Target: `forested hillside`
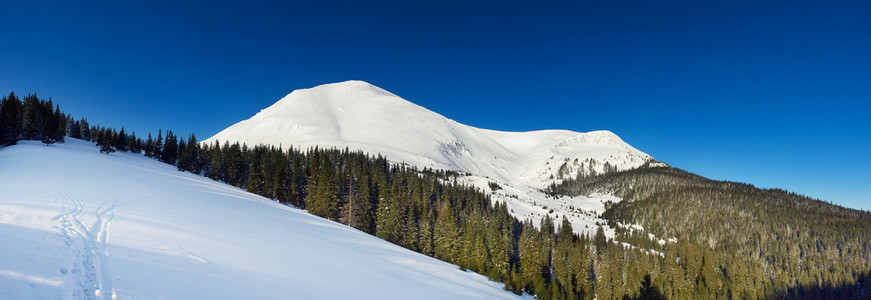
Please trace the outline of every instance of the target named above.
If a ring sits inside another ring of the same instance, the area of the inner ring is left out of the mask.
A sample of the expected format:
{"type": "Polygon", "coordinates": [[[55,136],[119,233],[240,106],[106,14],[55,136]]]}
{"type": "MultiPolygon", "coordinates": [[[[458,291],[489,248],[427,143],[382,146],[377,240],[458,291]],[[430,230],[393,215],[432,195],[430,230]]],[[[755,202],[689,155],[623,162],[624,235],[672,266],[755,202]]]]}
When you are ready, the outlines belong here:
{"type": "Polygon", "coordinates": [[[868,276],[871,267],[871,212],[845,208],[818,200],[777,189],[760,189],[748,184],[710,180],[682,170],[666,167],[646,167],[638,169],[567,181],[549,188],[551,195],[578,195],[596,192],[612,193],[624,200],[608,207],[602,216],[617,229],[617,239],[637,246],[664,251],[667,257],[676,251],[689,274],[688,288],[710,289],[712,285],[726,287],[742,297],[837,298],[867,298],[871,290],[868,276]],[[647,235],[676,238],[678,242],[661,245],[647,235]],[[643,233],[616,224],[637,224],[644,228],[643,233]]]}

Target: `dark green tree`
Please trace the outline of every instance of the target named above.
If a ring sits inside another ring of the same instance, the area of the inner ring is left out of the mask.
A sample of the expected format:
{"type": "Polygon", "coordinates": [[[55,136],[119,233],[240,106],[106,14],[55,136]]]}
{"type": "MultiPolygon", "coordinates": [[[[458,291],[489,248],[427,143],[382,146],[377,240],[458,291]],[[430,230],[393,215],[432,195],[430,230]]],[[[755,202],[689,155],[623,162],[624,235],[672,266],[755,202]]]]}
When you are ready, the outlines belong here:
{"type": "Polygon", "coordinates": [[[338,220],[338,200],[335,192],[337,188],[336,185],[335,171],[329,158],[324,157],[320,165],[317,170],[314,182],[310,183],[310,190],[307,208],[311,213],[331,220],[338,220]]]}
{"type": "Polygon", "coordinates": [[[2,102],[0,102],[0,145],[11,145],[16,143],[22,136],[23,125],[22,121],[23,105],[14,93],[11,93],[7,96],[3,97],[2,102]]]}
{"type": "Polygon", "coordinates": [[[602,255],[606,250],[608,246],[608,241],[605,235],[604,230],[602,226],[598,226],[594,238],[594,243],[596,251],[597,257],[601,258],[602,255]]]}
{"type": "Polygon", "coordinates": [[[434,233],[434,251],[435,257],[450,263],[456,263],[457,261],[460,242],[460,236],[458,226],[449,201],[442,201],[438,211],[434,233]]]}
{"type": "Polygon", "coordinates": [[[115,144],[113,144],[116,149],[120,151],[125,152],[129,150],[127,136],[125,132],[125,129],[122,127],[118,134],[113,142],[115,144]]]}

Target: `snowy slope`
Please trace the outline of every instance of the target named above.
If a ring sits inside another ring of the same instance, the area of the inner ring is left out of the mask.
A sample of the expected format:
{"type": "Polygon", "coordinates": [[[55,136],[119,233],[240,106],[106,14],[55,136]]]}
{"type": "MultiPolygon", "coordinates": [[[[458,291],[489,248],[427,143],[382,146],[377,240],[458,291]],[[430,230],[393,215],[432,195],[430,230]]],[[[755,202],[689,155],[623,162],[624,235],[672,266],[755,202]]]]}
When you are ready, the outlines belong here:
{"type": "Polygon", "coordinates": [[[412,252],[369,235],[200,176],[178,172],[175,168],[138,155],[125,153],[101,154],[93,144],[68,138],[66,143],[48,146],[27,141],[0,150],[0,299],[110,299],[115,295],[119,299],[315,299],[383,298],[398,299],[517,298],[497,284],[477,274],[461,271],[455,266],[412,252]]]}
{"type": "Polygon", "coordinates": [[[633,168],[653,159],[622,141],[619,137],[607,130],[582,133],[563,130],[549,130],[526,132],[506,132],[481,129],[461,124],[410,102],[380,88],[362,81],[348,81],[295,91],[249,119],[238,123],[209,138],[205,142],[221,141],[240,142],[250,145],[263,144],[292,146],[303,149],[313,146],[351,148],[384,155],[394,161],[408,163],[415,166],[458,170],[510,182],[520,179],[525,183],[535,185],[550,183],[552,174],[557,178],[557,168],[570,159],[568,175],[575,175],[578,171],[574,159],[579,159],[578,165],[588,159],[595,161],[594,170],[602,172],[606,161],[618,169],[633,168]]]}
{"type": "Polygon", "coordinates": [[[540,191],[548,185],[580,174],[602,173],[608,166],[616,170],[635,168],[647,162],[657,163],[652,157],[634,148],[609,131],[598,131],[583,133],[564,130],[548,130],[524,132],[507,132],[481,129],[461,124],[410,102],[378,87],[362,81],[347,81],[294,91],[271,106],[207,139],[204,143],[240,142],[250,145],[264,144],[305,149],[313,146],[345,148],[383,155],[394,162],[402,162],[415,166],[454,170],[470,173],[464,180],[485,190],[489,181],[498,182],[503,189],[495,192],[495,199],[507,202],[515,215],[522,219],[531,218],[536,221],[549,212],[554,217],[568,216],[577,232],[583,232],[598,220],[595,216],[603,211],[603,201],[620,201],[612,197],[578,197],[570,199],[549,199],[540,191]]]}

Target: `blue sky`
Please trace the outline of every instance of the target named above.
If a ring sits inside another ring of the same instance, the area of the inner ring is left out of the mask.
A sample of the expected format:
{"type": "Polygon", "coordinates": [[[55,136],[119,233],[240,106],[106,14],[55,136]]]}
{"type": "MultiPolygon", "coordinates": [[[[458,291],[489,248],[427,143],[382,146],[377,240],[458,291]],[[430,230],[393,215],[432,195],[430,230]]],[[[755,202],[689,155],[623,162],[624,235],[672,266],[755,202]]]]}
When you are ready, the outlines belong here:
{"type": "Polygon", "coordinates": [[[134,1],[72,3],[68,1],[17,1],[4,4],[0,25],[0,91],[53,97],[68,113],[107,125],[143,133],[168,128],[204,139],[270,105],[294,89],[353,79],[365,80],[462,123],[489,129],[520,131],[555,128],[582,131],[609,129],[637,148],[670,164],[711,178],[747,182],[763,187],[779,187],[846,206],[871,210],[871,120],[871,20],[871,1],[492,1],[389,1],[375,2],[347,1],[253,2],[237,3],[134,1]]]}

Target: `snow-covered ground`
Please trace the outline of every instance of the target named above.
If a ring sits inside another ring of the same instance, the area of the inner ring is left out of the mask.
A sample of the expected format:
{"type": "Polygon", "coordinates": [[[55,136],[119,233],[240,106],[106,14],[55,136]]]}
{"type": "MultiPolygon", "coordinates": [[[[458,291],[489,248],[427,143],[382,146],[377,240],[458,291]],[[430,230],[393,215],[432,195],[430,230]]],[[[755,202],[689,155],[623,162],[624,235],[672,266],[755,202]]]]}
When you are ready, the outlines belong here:
{"type": "Polygon", "coordinates": [[[517,298],[502,289],[502,284],[489,281],[481,275],[459,270],[456,266],[412,252],[369,235],[203,177],[177,171],[172,167],[138,155],[126,153],[101,154],[93,144],[68,138],[66,143],[47,146],[30,140],[0,150],[0,299],[330,299],[372,298],[404,299],[517,298]]]}
{"type": "Polygon", "coordinates": [[[540,191],[550,184],[582,174],[601,173],[607,169],[622,170],[638,167],[647,162],[658,163],[653,158],[631,146],[609,131],[596,131],[585,133],[562,130],[545,130],[525,132],[508,132],[482,129],[461,124],[363,81],[347,81],[294,91],[277,102],[248,119],[231,126],[203,142],[211,144],[217,141],[241,142],[250,145],[264,144],[305,149],[310,147],[333,148],[359,150],[372,154],[380,154],[395,162],[403,162],[413,166],[460,171],[471,174],[462,180],[485,190],[490,180],[499,184],[505,189],[494,194],[494,200],[507,202],[517,218],[538,220],[552,209],[557,216],[570,218],[577,233],[593,233],[605,201],[620,201],[608,195],[557,199],[548,198],[540,191]]]}

